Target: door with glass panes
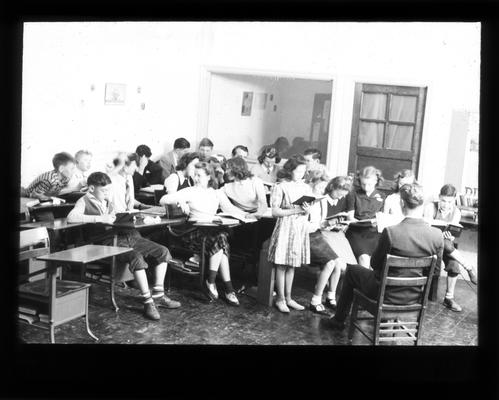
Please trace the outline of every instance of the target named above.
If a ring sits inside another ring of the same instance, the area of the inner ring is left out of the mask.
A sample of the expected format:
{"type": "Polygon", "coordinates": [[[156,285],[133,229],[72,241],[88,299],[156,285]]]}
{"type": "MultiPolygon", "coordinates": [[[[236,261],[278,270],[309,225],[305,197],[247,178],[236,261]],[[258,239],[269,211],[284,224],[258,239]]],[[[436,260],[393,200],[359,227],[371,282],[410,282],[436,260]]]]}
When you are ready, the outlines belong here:
{"type": "Polygon", "coordinates": [[[412,169],[417,176],[421,142],[426,93],[427,87],[415,87],[380,85],[356,83],[355,91],[351,141],[349,159],[349,173],[355,173],[366,166],[371,165],[381,170],[385,179],[381,188],[388,191],[393,187],[394,175],[403,169],[412,169]]]}

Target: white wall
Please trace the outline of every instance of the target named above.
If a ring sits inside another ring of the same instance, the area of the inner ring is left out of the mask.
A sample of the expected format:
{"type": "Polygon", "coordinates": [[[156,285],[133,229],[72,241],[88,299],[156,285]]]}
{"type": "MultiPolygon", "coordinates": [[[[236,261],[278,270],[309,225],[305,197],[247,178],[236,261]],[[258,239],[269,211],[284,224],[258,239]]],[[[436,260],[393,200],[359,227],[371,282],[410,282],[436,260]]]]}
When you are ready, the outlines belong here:
{"type": "Polygon", "coordinates": [[[215,23],[33,23],[25,24],[23,79],[22,157],[21,184],[27,184],[37,174],[49,168],[52,154],[63,149],[75,153],[81,146],[102,154],[97,157],[102,162],[106,154],[117,148],[132,150],[140,143],[148,143],[156,154],[161,152],[164,141],[170,146],[176,137],[183,136],[195,142],[206,133],[202,122],[208,110],[204,108],[205,85],[203,72],[210,66],[237,68],[304,74],[316,73],[331,76],[334,81],[328,164],[334,173],[347,172],[355,82],[428,86],[428,93],[423,132],[419,177],[430,191],[438,191],[444,179],[447,162],[446,152],[451,132],[452,111],[459,109],[474,112],[479,110],[480,25],[476,23],[263,23],[259,22],[215,23]],[[103,104],[105,82],[127,83],[127,103],[123,106],[107,106],[103,104]],[[144,112],[139,107],[141,102],[147,103],[144,112]],[[143,89],[141,94],[136,93],[137,85],[143,89]],[[93,83],[96,90],[89,91],[93,83]]]}

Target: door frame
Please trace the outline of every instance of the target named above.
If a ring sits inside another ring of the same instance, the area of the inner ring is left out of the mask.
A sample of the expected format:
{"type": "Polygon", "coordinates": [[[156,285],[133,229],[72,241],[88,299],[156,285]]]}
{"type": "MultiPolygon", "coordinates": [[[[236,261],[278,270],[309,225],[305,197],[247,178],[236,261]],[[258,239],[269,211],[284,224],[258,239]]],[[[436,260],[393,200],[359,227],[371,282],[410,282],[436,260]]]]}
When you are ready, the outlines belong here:
{"type": "Polygon", "coordinates": [[[331,81],[331,105],[328,130],[328,147],[326,153],[326,161],[329,160],[332,149],[330,137],[334,118],[336,91],[336,87],[337,75],[328,73],[312,73],[296,71],[282,70],[266,70],[234,67],[211,65],[205,65],[200,67],[199,88],[199,95],[197,120],[196,141],[199,142],[201,138],[207,136],[209,123],[209,119],[211,91],[211,82],[213,74],[226,74],[249,75],[269,77],[288,78],[327,81],[331,81]]]}

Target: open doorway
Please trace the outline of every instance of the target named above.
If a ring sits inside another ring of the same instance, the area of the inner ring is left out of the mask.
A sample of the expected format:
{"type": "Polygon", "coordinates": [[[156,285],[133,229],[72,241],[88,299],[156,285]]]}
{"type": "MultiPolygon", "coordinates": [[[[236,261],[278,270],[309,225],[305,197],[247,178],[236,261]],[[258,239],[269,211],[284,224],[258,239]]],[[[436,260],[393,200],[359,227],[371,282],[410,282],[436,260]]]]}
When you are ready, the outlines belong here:
{"type": "Polygon", "coordinates": [[[214,143],[214,152],[230,157],[232,148],[238,145],[246,145],[249,151],[248,161],[254,163],[265,145],[275,144],[282,158],[286,159],[295,154],[299,154],[309,147],[319,148],[323,154],[322,162],[326,164],[328,148],[333,79],[302,78],[286,76],[225,72],[210,72],[207,118],[204,129],[200,131],[199,138],[207,135],[214,143]]]}

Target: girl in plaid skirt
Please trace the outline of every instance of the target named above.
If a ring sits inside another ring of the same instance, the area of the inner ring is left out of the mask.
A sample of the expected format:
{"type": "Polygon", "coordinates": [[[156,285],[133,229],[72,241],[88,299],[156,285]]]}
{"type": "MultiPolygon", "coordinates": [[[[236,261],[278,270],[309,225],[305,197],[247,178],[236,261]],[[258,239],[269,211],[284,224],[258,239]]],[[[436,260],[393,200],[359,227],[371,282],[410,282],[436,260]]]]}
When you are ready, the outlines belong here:
{"type": "Polygon", "coordinates": [[[281,312],[290,313],[290,308],[303,311],[304,307],[291,298],[291,292],[294,275],[294,269],[310,262],[310,245],[308,227],[308,215],[311,207],[305,202],[301,207],[291,203],[304,195],[313,195],[310,186],[303,182],[306,166],[304,158],[298,155],[290,158],[278,173],[281,182],[275,185],[271,194],[272,215],[278,219],[270,240],[268,260],[276,265],[276,277],[277,295],[275,305],[281,312]]]}

